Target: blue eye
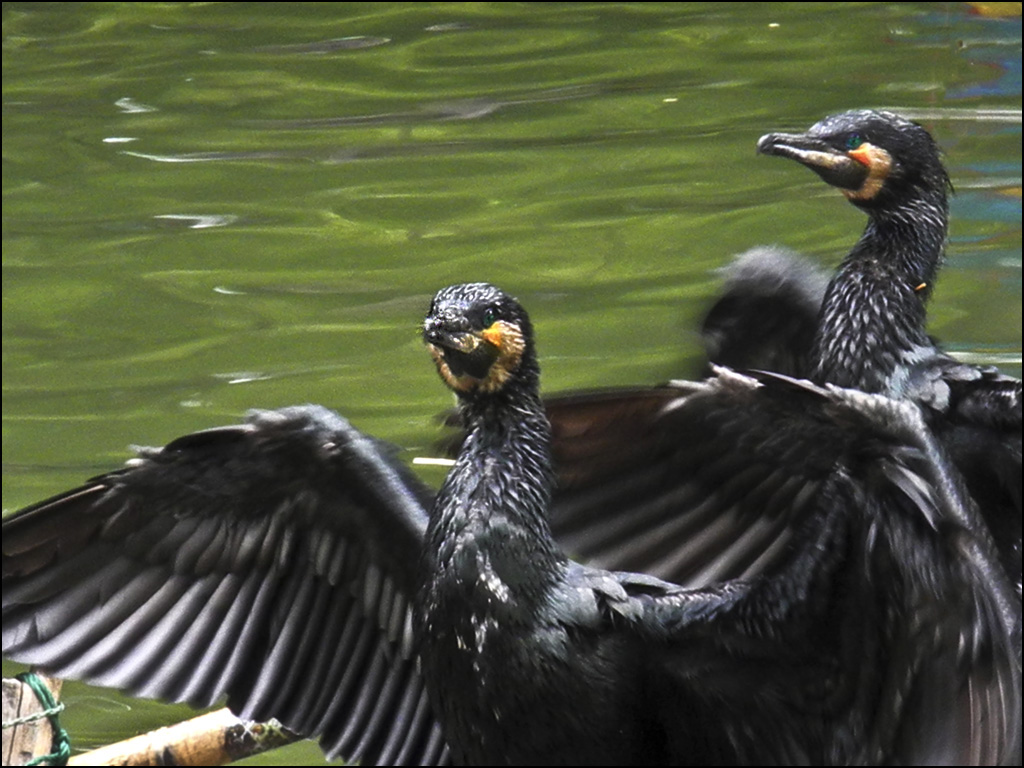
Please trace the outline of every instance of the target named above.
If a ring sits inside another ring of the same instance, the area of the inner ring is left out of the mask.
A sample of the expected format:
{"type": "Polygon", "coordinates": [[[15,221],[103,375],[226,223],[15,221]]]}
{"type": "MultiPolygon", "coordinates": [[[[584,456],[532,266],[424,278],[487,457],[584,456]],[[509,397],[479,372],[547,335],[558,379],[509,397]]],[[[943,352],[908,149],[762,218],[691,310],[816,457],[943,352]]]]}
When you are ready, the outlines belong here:
{"type": "Polygon", "coordinates": [[[858,134],[854,133],[847,137],[845,145],[848,150],[854,150],[860,147],[864,142],[863,138],[858,134]]]}

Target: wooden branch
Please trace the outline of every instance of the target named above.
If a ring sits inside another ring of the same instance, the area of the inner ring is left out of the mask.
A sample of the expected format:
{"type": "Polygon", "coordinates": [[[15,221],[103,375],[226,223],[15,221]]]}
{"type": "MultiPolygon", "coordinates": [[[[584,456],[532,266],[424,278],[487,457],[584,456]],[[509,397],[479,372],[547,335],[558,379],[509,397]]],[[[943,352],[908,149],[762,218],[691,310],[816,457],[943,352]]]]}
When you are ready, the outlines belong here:
{"type": "Polygon", "coordinates": [[[300,740],[301,737],[288,731],[275,721],[260,723],[240,720],[225,708],[73,757],[68,765],[158,766],[167,765],[222,765],[300,740]]]}
{"type": "MultiPolygon", "coordinates": [[[[44,706],[30,687],[19,680],[5,677],[2,682],[2,720],[5,725],[2,735],[2,761],[4,766],[22,766],[36,757],[51,754],[54,734],[50,719],[40,715],[44,710],[44,706]],[[5,724],[25,720],[9,727],[5,724]]],[[[58,679],[37,675],[50,690],[55,700],[59,698],[62,681],[58,679]]]]}

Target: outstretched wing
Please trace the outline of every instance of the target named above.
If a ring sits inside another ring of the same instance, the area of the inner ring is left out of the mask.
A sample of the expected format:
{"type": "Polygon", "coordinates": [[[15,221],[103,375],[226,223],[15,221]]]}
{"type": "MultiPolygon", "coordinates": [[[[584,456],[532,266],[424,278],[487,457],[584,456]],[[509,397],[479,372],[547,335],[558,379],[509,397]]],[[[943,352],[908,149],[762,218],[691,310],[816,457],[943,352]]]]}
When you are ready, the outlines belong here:
{"type": "MultiPolygon", "coordinates": [[[[997,369],[963,363],[946,354],[935,341],[914,351],[914,359],[903,361],[900,375],[893,380],[890,395],[912,401],[925,409],[930,424],[968,484],[969,493],[980,509],[999,549],[1001,563],[1020,590],[1022,539],[1021,380],[998,373],[997,369]]],[[[754,248],[736,257],[723,271],[726,282],[702,322],[702,337],[709,362],[742,370],[758,369],[809,378],[814,370],[812,347],[819,323],[818,316],[828,278],[817,266],[786,249],[773,246],[754,248]]]]}
{"type": "Polygon", "coordinates": [[[996,764],[1020,762],[1021,746],[1020,605],[997,560],[992,541],[942,449],[915,406],[863,393],[818,387],[776,376],[761,377],[762,387],[726,374],[678,398],[671,411],[675,425],[700,447],[702,465],[732,482],[771,474],[757,466],[789,466],[800,490],[775,496],[779,517],[790,521],[786,555],[751,580],[688,590],[655,588],[625,575],[619,581],[635,594],[631,610],[643,617],[635,623],[649,665],[643,699],[654,702],[651,716],[661,720],[673,755],[700,755],[712,762],[854,764],[996,764]]]}
{"type": "Polygon", "coordinates": [[[999,548],[1001,561],[1008,574],[1017,582],[1019,596],[1021,579],[1022,503],[1022,430],[1021,380],[999,373],[996,369],[964,364],[935,349],[931,355],[909,369],[907,396],[925,407],[929,422],[967,482],[971,496],[976,501],[999,548]]]}
{"type": "Polygon", "coordinates": [[[3,644],[5,656],[72,677],[148,696],[206,706],[227,693],[230,707],[244,717],[260,720],[275,717],[300,735],[319,736],[326,753],[368,763],[436,763],[446,759],[446,749],[428,705],[411,646],[410,597],[432,493],[395,459],[389,447],[366,436],[328,409],[307,406],[251,413],[245,424],[187,435],[158,450],[146,450],[126,468],[24,510],[3,521],[3,644]]]}
{"type": "Polygon", "coordinates": [[[567,396],[546,401],[554,432],[554,453],[560,479],[552,514],[553,532],[570,554],[605,568],[649,573],[690,589],[728,579],[747,578],[766,572],[788,557],[789,543],[813,511],[811,501],[851,443],[851,436],[838,429],[817,388],[780,379],[766,391],[756,379],[720,370],[717,376],[701,383],[677,382],[661,387],[567,396]],[[798,435],[779,425],[795,425],[798,435]]]}

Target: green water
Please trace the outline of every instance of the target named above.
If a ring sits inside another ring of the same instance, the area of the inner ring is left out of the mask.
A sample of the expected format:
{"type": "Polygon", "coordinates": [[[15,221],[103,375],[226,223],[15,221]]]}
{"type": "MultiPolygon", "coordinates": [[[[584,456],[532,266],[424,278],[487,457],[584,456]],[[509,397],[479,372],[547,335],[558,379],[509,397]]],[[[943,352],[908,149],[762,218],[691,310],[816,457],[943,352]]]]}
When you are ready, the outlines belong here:
{"type": "MultiPolygon", "coordinates": [[[[419,342],[417,326],[433,291],[452,282],[489,279],[519,296],[535,318],[547,390],[648,383],[695,372],[699,352],[694,328],[717,283],[714,271],[738,251],[763,243],[785,243],[831,267],[858,236],[863,216],[797,164],[754,155],[755,140],[766,131],[804,128],[825,114],[855,107],[889,107],[925,122],[943,146],[956,189],[949,259],[933,301],[931,330],[955,351],[1021,375],[1021,18],[985,18],[964,3],[844,4],[567,3],[3,4],[3,506],[10,511],[122,463],[131,444],[160,444],[185,431],[235,421],[246,409],[316,401],[339,409],[366,430],[421,452],[437,434],[433,416],[450,402],[419,342]]],[[[77,747],[94,746],[186,716],[188,711],[71,684],[66,718],[77,747]]],[[[317,748],[302,745],[289,754],[294,761],[317,759],[317,748]]]]}

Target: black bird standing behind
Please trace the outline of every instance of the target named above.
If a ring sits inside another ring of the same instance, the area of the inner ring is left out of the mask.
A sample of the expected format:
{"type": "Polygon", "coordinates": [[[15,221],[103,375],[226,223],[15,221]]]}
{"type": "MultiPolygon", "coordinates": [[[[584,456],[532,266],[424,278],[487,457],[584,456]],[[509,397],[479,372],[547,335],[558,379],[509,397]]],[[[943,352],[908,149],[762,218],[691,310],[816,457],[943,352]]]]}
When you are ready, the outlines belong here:
{"type": "Polygon", "coordinates": [[[690,527],[734,517],[755,541],[775,542],[752,578],[691,591],[649,576],[587,568],[568,559],[552,539],[548,517],[553,482],[549,427],[538,393],[539,372],[530,323],[519,302],[488,284],[443,289],[432,302],[423,332],[443,379],[457,393],[468,434],[456,463],[435,500],[384,446],[325,409],[309,406],[253,414],[244,425],[189,435],[143,455],[126,468],[20,512],[3,522],[3,638],[5,654],[71,676],[165,698],[206,705],[223,693],[243,717],[277,717],[295,731],[320,738],[327,752],[368,763],[602,764],[717,763],[1012,763],[1021,759],[1021,680],[1012,634],[1021,609],[989,553],[991,545],[914,405],[769,375],[756,379],[723,372],[704,383],[682,383],[650,391],[656,424],[675,438],[647,457],[649,471],[686,481],[666,501],[690,527]]]}
{"type": "MultiPolygon", "coordinates": [[[[928,421],[962,473],[998,544],[1003,566],[1021,589],[1021,381],[994,370],[961,363],[942,351],[926,333],[926,305],[943,258],[947,233],[950,183],[935,142],[924,128],[893,113],[863,110],[829,116],[801,134],[768,133],[758,141],[758,152],[793,159],[814,171],[869,216],[864,232],[829,282],[812,327],[807,298],[817,294],[817,282],[787,261],[759,259],[762,271],[773,275],[769,283],[785,288],[771,292],[772,306],[740,277],[732,279],[730,290],[708,314],[711,359],[742,367],[762,368],[768,353],[750,351],[744,343],[753,322],[736,308],[768,307],[770,317],[757,320],[758,330],[782,328],[763,344],[767,350],[789,349],[788,359],[776,350],[772,361],[807,357],[806,368],[770,369],[915,402],[923,407],[928,421]],[[771,317],[789,315],[789,326],[771,317]]],[[[755,271],[748,263],[736,271],[740,275],[755,271]]]]}
{"type": "Polygon", "coordinates": [[[770,371],[802,378],[809,376],[818,317],[829,279],[816,265],[789,250],[775,246],[759,246],[742,253],[721,270],[724,280],[723,291],[702,320],[700,332],[709,363],[737,369],[770,371]]]}

